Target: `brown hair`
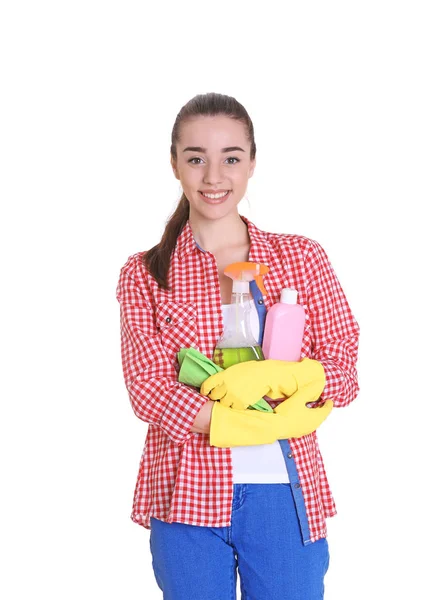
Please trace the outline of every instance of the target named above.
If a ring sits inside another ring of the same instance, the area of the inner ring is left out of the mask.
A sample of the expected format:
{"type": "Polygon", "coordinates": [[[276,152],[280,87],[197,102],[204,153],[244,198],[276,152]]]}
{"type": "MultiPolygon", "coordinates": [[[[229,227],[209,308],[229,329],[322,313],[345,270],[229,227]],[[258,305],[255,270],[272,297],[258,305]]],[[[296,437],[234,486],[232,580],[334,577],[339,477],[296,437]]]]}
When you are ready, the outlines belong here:
{"type": "MultiPolygon", "coordinates": [[[[250,157],[252,161],[256,156],[256,148],[253,124],[245,108],[234,97],[216,93],[199,94],[187,102],[181,109],[177,116],[173,127],[170,152],[174,162],[176,158],[176,144],[179,140],[181,124],[191,117],[224,115],[239,121],[245,124],[248,138],[251,144],[250,157]]],[[[189,203],[184,191],[175,210],[168,220],[160,242],[143,255],[143,261],[150,273],[162,288],[169,289],[167,278],[171,256],[176,244],[179,235],[189,219],[189,203]]]]}

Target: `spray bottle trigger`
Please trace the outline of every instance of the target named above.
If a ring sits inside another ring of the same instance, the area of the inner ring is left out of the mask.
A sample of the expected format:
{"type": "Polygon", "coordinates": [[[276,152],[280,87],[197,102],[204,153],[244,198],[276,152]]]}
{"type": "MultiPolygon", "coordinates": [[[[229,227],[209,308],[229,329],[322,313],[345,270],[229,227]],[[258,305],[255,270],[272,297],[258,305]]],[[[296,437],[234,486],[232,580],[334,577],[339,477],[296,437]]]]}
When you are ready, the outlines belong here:
{"type": "Polygon", "coordinates": [[[232,263],[225,268],[224,273],[234,280],[249,281],[254,279],[262,294],[267,296],[267,292],[262,279],[265,274],[269,271],[269,267],[265,264],[252,262],[247,261],[247,262],[232,263]]]}

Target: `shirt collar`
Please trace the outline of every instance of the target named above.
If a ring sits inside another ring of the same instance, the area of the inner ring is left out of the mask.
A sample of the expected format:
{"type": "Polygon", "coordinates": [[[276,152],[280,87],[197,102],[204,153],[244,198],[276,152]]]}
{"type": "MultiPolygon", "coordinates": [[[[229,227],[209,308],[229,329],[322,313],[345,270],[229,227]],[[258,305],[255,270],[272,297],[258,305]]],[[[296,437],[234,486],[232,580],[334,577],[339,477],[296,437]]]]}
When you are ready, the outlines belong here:
{"type": "Polygon", "coordinates": [[[194,238],[193,233],[189,222],[188,220],[178,237],[175,248],[179,257],[181,261],[188,255],[196,251],[200,251],[198,247],[194,238]]]}
{"type": "MultiPolygon", "coordinates": [[[[245,216],[240,215],[243,221],[247,224],[250,243],[249,260],[255,262],[259,262],[267,264],[269,257],[269,253],[268,234],[258,228],[249,220],[245,216]]],[[[188,220],[178,237],[176,245],[176,250],[181,261],[188,255],[194,252],[199,252],[203,251],[198,246],[194,238],[192,230],[188,220]]]]}

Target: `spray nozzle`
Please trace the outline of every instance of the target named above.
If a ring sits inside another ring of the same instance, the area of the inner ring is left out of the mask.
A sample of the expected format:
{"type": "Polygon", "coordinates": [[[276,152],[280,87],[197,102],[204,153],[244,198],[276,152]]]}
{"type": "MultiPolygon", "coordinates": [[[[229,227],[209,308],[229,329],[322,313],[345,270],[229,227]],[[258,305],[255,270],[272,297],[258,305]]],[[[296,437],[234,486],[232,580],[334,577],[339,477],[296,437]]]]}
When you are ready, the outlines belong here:
{"type": "Polygon", "coordinates": [[[267,295],[267,292],[264,286],[263,280],[263,276],[269,271],[269,267],[265,264],[252,262],[240,262],[236,263],[233,263],[227,266],[224,270],[224,274],[231,278],[234,281],[251,282],[249,281],[255,280],[263,295],[267,295]]]}

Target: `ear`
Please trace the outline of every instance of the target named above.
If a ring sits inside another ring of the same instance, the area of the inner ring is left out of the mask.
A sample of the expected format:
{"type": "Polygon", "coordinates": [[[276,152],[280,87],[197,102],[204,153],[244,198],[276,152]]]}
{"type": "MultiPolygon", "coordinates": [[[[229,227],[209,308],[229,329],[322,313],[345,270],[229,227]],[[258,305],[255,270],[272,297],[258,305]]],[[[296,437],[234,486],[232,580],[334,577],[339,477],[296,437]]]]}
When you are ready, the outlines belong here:
{"type": "Polygon", "coordinates": [[[175,177],[179,180],[180,179],[176,163],[173,158],[171,153],[170,160],[171,166],[175,177]]]}
{"type": "Polygon", "coordinates": [[[249,171],[249,178],[251,178],[254,173],[256,165],[256,161],[255,157],[252,161],[251,159],[251,163],[249,171]]]}

